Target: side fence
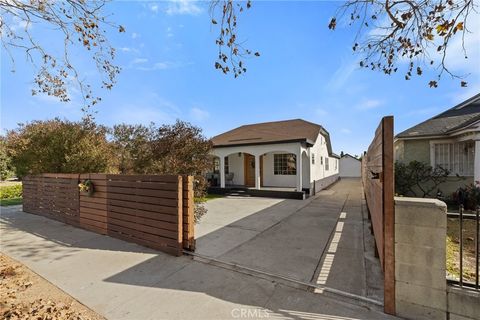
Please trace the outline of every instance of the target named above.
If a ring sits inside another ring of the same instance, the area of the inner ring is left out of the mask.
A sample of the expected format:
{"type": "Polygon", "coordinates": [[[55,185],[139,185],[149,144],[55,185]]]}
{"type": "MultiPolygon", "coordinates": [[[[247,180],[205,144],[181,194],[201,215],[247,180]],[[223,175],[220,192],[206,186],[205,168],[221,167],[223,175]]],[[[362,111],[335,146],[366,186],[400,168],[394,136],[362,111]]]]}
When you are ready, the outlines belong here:
{"type": "Polygon", "coordinates": [[[383,271],[384,275],[384,312],[391,314],[395,314],[395,270],[394,233],[395,229],[394,192],[393,149],[393,116],[388,116],[383,118],[376,130],[374,138],[362,160],[362,179],[365,195],[373,230],[377,250],[383,271]]]}
{"type": "Polygon", "coordinates": [[[56,220],[102,234],[133,242],[178,256],[182,254],[183,249],[191,250],[195,249],[193,212],[194,208],[193,187],[192,177],[175,175],[122,175],[100,174],[43,174],[34,176],[26,176],[23,181],[23,210],[30,213],[42,215],[56,220]],[[94,193],[90,195],[79,191],[78,183],[89,179],[94,185],[94,193]]]}

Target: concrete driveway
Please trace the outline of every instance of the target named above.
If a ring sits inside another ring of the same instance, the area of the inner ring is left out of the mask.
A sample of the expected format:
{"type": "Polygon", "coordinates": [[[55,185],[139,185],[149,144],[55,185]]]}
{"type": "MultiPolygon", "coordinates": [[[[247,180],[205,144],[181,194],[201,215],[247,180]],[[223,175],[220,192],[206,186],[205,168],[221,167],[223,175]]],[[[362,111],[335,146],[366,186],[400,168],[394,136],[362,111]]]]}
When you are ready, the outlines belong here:
{"type": "Polygon", "coordinates": [[[380,271],[378,261],[374,257],[372,240],[366,219],[362,211],[362,192],[360,179],[342,179],[330,188],[306,200],[287,200],[247,197],[229,197],[212,200],[207,203],[208,213],[196,227],[197,248],[196,253],[223,262],[277,276],[284,277],[304,283],[316,284],[381,301],[383,296],[380,271]]]}
{"type": "Polygon", "coordinates": [[[228,196],[228,197],[216,199],[208,201],[205,205],[207,213],[195,227],[196,247],[196,253],[211,257],[218,257],[253,238],[284,219],[300,208],[306,205],[306,201],[276,199],[255,197],[240,197],[228,196]]]}

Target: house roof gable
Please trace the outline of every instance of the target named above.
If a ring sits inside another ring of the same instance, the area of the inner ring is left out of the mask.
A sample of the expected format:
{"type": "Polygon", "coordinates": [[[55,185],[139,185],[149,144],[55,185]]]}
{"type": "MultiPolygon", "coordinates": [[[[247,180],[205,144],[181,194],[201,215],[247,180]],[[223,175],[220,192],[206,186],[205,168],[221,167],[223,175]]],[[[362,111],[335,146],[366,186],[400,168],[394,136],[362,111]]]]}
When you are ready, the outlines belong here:
{"type": "Polygon", "coordinates": [[[244,125],[231,130],[216,136],[211,139],[213,143],[213,147],[216,148],[246,145],[273,144],[293,142],[304,142],[310,145],[314,145],[320,133],[326,138],[328,152],[332,155],[332,151],[329,133],[321,126],[317,124],[300,119],[294,119],[288,120],[244,125]]]}
{"type": "Polygon", "coordinates": [[[341,159],[346,158],[350,158],[358,161],[362,161],[361,160],[347,153],[345,153],[341,158],[341,159]]]}
{"type": "Polygon", "coordinates": [[[467,127],[473,123],[480,120],[480,93],[463,102],[429,119],[406,130],[396,135],[396,139],[418,138],[425,137],[447,135],[461,129],[467,127]]]}

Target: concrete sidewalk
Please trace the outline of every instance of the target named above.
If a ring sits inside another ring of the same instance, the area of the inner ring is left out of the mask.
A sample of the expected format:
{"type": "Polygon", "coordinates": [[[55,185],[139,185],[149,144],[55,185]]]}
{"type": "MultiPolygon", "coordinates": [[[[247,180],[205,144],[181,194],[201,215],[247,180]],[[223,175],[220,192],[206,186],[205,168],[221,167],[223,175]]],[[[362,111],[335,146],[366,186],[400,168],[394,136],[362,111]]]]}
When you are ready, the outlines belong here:
{"type": "Polygon", "coordinates": [[[252,318],[311,319],[389,319],[388,316],[377,311],[339,301],[323,295],[291,288],[278,283],[195,261],[188,257],[177,258],[133,244],[82,230],[42,217],[24,213],[18,207],[1,210],[1,251],[22,263],[92,309],[110,319],[225,319],[247,317],[252,318]]]}

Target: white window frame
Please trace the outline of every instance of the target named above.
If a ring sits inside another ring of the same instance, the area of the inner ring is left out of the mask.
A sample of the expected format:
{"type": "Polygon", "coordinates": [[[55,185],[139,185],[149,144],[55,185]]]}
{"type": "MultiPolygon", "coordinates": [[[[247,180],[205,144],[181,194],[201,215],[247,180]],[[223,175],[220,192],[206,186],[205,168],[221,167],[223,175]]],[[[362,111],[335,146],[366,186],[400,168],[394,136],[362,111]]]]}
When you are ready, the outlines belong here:
{"type": "MultiPolygon", "coordinates": [[[[452,144],[454,145],[460,143],[465,143],[469,141],[470,140],[461,140],[447,139],[443,139],[441,140],[436,140],[430,141],[430,163],[433,168],[435,168],[436,164],[435,146],[438,144],[452,144]]],[[[474,175],[474,166],[472,172],[466,175],[464,173],[460,174],[460,173],[455,171],[456,170],[451,170],[451,163],[448,168],[444,168],[444,169],[448,169],[450,172],[449,176],[457,176],[457,172],[460,176],[467,177],[473,177],[474,175]]],[[[463,165],[468,167],[469,163],[468,161],[467,163],[463,165]]],[[[448,160],[450,163],[450,155],[448,156],[448,160]]],[[[448,151],[450,152],[450,148],[448,151]]]]}

